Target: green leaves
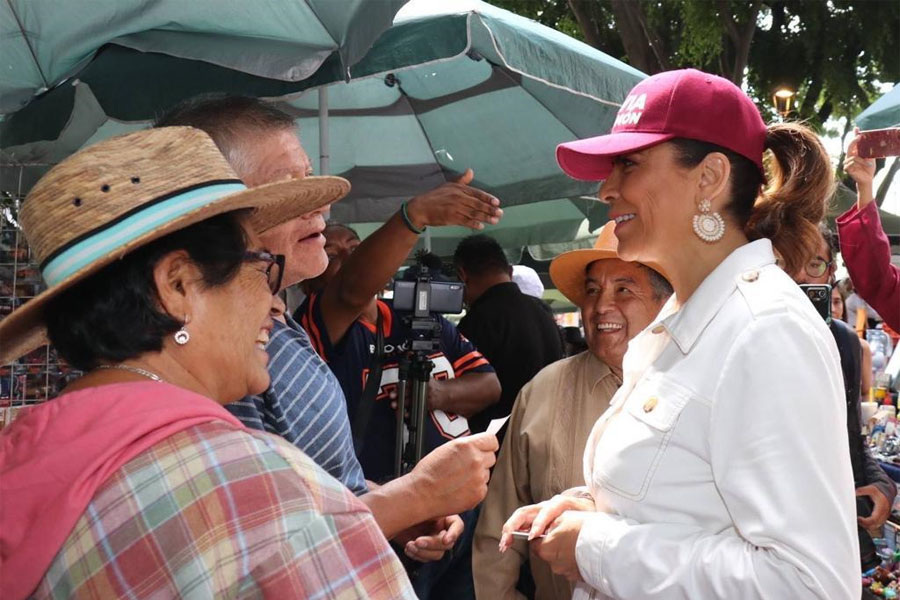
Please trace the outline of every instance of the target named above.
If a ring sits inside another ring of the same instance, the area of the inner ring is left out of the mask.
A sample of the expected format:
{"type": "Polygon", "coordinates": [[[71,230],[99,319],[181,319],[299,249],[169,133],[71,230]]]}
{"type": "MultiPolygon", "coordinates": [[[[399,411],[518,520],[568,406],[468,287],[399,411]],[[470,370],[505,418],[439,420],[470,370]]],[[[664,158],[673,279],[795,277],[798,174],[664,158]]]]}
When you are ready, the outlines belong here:
{"type": "Polygon", "coordinates": [[[694,67],[743,83],[766,117],[776,118],[771,99],[775,90],[784,86],[796,91],[795,110],[789,117],[803,120],[818,128],[830,117],[852,117],[878,97],[882,90],[877,84],[900,81],[900,3],[895,0],[626,0],[490,0],[491,2],[570,34],[650,74],[671,68],[694,67]]]}

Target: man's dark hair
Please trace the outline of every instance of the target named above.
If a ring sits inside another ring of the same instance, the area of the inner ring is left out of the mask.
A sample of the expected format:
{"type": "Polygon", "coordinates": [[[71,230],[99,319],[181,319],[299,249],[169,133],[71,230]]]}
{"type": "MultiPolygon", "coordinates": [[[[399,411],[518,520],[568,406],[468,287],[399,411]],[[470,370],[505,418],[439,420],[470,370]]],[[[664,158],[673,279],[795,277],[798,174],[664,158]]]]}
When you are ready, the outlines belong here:
{"type": "Polygon", "coordinates": [[[294,120],[292,116],[271,103],[253,97],[215,94],[198,96],[184,101],[178,104],[156,120],[154,127],[183,126],[195,127],[204,131],[213,139],[220,151],[240,173],[247,157],[241,156],[239,141],[241,136],[293,128],[294,120]]]}
{"type": "Polygon", "coordinates": [[[161,310],[153,275],[154,266],[169,252],[185,250],[201,272],[203,284],[211,288],[225,285],[238,274],[247,246],[247,242],[237,212],[215,216],[165,236],[137,249],[61,293],[49,302],[45,310],[45,318],[50,340],[64,358],[77,369],[90,370],[105,362],[121,362],[146,352],[161,351],[164,337],[175,332],[182,326],[182,322],[161,310]]]}
{"type": "Polygon", "coordinates": [[[672,295],[674,291],[669,281],[663,277],[660,273],[653,269],[642,264],[638,265],[647,271],[649,280],[653,291],[653,296],[656,301],[662,301],[667,299],[672,295]]]}
{"type": "Polygon", "coordinates": [[[332,229],[341,229],[350,233],[357,241],[361,241],[360,237],[357,231],[351,227],[343,223],[336,221],[329,220],[326,224],[325,231],[332,229]]]}
{"type": "Polygon", "coordinates": [[[416,263],[403,271],[398,278],[404,281],[415,281],[419,276],[421,271],[420,264],[428,269],[429,274],[434,281],[451,281],[455,279],[455,276],[448,276],[442,259],[434,253],[421,250],[416,253],[415,257],[416,263]]]}
{"type": "Polygon", "coordinates": [[[464,238],[458,245],[454,254],[454,263],[457,267],[461,267],[470,275],[478,276],[496,272],[509,273],[510,265],[499,243],[490,236],[483,234],[476,234],[464,238]]]}
{"type": "MultiPolygon", "coordinates": [[[[639,267],[647,273],[654,300],[658,301],[663,301],[669,298],[675,292],[668,280],[655,270],[641,263],[636,263],[639,267]]],[[[598,261],[594,261],[585,266],[585,275],[590,270],[591,266],[598,261]]]]}

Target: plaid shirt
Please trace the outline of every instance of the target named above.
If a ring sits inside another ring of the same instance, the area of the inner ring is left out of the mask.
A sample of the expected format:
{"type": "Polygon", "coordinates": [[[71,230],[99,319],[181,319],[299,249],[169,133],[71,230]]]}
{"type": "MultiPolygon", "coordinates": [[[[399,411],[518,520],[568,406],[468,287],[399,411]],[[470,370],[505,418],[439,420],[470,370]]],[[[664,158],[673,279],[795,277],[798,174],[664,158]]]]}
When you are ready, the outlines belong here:
{"type": "Polygon", "coordinates": [[[122,598],[299,598],[322,599],[367,598],[416,598],[403,569],[369,512],[350,492],[290,444],[265,433],[236,430],[233,426],[214,421],[181,431],[132,459],[98,490],[38,586],[33,597],[122,598]]]}

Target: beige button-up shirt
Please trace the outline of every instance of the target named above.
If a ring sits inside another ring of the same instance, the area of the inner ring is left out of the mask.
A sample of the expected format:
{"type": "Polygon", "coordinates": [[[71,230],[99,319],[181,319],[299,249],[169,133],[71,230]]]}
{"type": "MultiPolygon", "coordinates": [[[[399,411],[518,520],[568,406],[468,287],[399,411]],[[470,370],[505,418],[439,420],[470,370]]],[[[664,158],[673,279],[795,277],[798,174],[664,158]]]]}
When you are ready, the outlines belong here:
{"type": "MultiPolygon", "coordinates": [[[[528,558],[528,545],[524,540],[516,539],[510,551],[500,555],[498,547],[502,525],[516,508],[545,500],[569,488],[585,485],[582,462],[585,445],[594,423],[606,409],[620,382],[606,365],[588,351],[552,364],[539,372],[521,391],[515,402],[507,432],[475,532],[473,566],[477,598],[491,600],[523,598],[515,589],[521,564],[528,558]]],[[[533,555],[530,562],[535,583],[537,600],[567,600],[572,597],[573,587],[565,578],[553,575],[548,565],[533,555]]]]}

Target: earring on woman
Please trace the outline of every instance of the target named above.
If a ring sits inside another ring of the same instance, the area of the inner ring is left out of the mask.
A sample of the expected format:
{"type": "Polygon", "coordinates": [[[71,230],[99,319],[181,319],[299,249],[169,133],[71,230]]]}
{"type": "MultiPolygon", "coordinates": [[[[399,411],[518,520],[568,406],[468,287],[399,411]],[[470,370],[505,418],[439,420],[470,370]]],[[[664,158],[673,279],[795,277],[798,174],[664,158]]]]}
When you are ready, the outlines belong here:
{"type": "Polygon", "coordinates": [[[711,203],[707,198],[699,202],[698,208],[700,213],[693,216],[693,229],[695,234],[703,241],[709,243],[715,243],[723,237],[725,232],[725,222],[721,215],[717,212],[710,212],[711,208],[711,203]]]}
{"type": "Polygon", "coordinates": [[[190,333],[185,329],[188,322],[188,318],[189,317],[185,316],[182,327],[174,334],[174,338],[175,342],[179,345],[183,345],[187,344],[190,339],[190,333]]]}

